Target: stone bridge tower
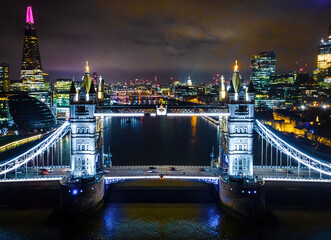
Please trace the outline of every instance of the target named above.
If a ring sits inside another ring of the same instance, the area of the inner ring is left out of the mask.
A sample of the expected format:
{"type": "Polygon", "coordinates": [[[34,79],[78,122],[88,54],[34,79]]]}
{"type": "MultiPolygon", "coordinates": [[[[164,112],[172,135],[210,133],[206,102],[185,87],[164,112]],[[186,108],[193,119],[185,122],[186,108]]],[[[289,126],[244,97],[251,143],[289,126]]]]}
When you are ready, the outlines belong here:
{"type": "Polygon", "coordinates": [[[227,150],[228,170],[228,175],[236,177],[253,177],[253,142],[254,120],[254,89],[252,80],[246,88],[242,86],[237,63],[236,64],[232,78],[231,85],[228,94],[228,108],[230,114],[228,118],[228,146],[227,150]]]}
{"type": "MultiPolygon", "coordinates": [[[[89,82],[86,82],[78,92],[77,91],[73,82],[70,89],[70,111],[71,133],[71,176],[75,178],[86,177],[92,177],[96,175],[98,169],[102,166],[103,156],[103,125],[102,118],[98,118],[94,116],[97,102],[97,95],[93,81],[89,82]],[[90,89],[86,90],[87,86],[90,89]]],[[[84,75],[89,75],[88,67],[84,75]]],[[[89,78],[84,76],[87,80],[89,78]]]]}

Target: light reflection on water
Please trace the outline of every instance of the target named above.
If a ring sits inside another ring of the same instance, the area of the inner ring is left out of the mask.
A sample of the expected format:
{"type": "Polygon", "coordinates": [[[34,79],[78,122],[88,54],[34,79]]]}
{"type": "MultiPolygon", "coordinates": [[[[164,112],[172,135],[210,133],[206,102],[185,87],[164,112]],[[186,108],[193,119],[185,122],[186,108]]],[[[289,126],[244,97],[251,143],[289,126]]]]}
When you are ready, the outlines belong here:
{"type": "MultiPolygon", "coordinates": [[[[103,226],[101,231],[104,237],[118,239],[216,239],[221,236],[220,229],[221,212],[216,204],[110,204],[105,210],[103,214],[103,226]]],[[[95,238],[94,233],[87,237],[95,238]]]]}

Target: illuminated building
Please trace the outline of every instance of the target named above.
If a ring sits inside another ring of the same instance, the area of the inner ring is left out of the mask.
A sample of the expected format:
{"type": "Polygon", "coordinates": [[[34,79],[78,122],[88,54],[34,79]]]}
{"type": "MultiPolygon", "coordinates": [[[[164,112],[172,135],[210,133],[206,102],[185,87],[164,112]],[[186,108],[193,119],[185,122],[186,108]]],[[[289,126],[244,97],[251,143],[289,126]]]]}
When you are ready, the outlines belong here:
{"type": "Polygon", "coordinates": [[[254,120],[254,101],[255,89],[251,80],[247,89],[242,86],[239,76],[239,69],[236,61],[230,88],[228,93],[229,99],[228,107],[230,115],[228,118],[228,135],[229,133],[227,154],[229,169],[228,175],[238,177],[253,177],[253,142],[254,120]]]}
{"type": "Polygon", "coordinates": [[[329,82],[331,81],[331,26],[329,23],[329,35],[327,40],[326,41],[322,39],[318,49],[317,64],[317,68],[314,72],[314,79],[322,81],[329,82]]]}
{"type": "Polygon", "coordinates": [[[8,98],[10,114],[13,118],[14,121],[18,126],[21,130],[28,131],[42,131],[44,132],[53,128],[56,123],[56,119],[54,115],[48,106],[34,97],[29,96],[26,94],[11,94],[8,98]]]}
{"type": "Polygon", "coordinates": [[[38,41],[32,12],[32,7],[28,5],[26,16],[25,33],[24,38],[23,51],[21,71],[21,76],[22,82],[21,91],[33,91],[48,90],[49,85],[45,85],[45,81],[49,75],[42,72],[42,66],[40,57],[38,41]]]}
{"type": "Polygon", "coordinates": [[[269,84],[294,84],[294,81],[295,83],[297,77],[297,73],[296,72],[292,72],[292,73],[285,74],[281,74],[272,76],[270,76],[270,80],[269,84]]]}
{"type": "Polygon", "coordinates": [[[77,178],[88,176],[95,176],[98,168],[97,163],[102,161],[103,155],[102,148],[103,142],[101,133],[103,124],[102,118],[94,116],[97,100],[95,89],[92,80],[90,87],[91,87],[89,92],[87,92],[84,86],[77,92],[73,82],[72,82],[70,90],[70,110],[71,132],[71,171],[72,177],[77,178]]]}
{"type": "Polygon", "coordinates": [[[73,79],[64,79],[60,78],[59,80],[58,78],[54,84],[54,105],[56,108],[56,114],[57,118],[65,118],[65,119],[69,118],[69,92],[73,79]]]}
{"type": "Polygon", "coordinates": [[[1,63],[3,64],[0,64],[0,92],[6,92],[10,91],[10,87],[9,70],[9,65],[5,63],[1,63]]]}
{"type": "Polygon", "coordinates": [[[9,105],[8,99],[9,95],[6,93],[0,93],[0,127],[5,126],[11,126],[15,123],[14,122],[11,115],[10,116],[9,105]]]}
{"type": "Polygon", "coordinates": [[[56,110],[54,108],[53,100],[53,96],[52,92],[46,91],[31,91],[27,94],[31,97],[33,97],[37,99],[46,105],[51,111],[55,115],[56,110]]]}
{"type": "Polygon", "coordinates": [[[192,81],[190,77],[191,76],[188,76],[187,85],[188,86],[192,86],[192,81]]]}
{"type": "Polygon", "coordinates": [[[272,51],[268,51],[270,52],[262,52],[258,54],[251,57],[251,65],[252,73],[250,79],[252,80],[257,93],[259,94],[263,93],[267,93],[267,88],[271,79],[269,78],[275,74],[276,60],[276,54],[272,51]]]}

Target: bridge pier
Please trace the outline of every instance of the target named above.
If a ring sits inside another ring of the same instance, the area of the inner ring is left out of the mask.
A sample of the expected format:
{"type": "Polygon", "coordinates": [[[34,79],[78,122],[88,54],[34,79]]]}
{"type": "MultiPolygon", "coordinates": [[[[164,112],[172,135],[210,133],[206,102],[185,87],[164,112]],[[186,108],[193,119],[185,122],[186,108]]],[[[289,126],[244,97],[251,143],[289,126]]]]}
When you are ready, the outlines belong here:
{"type": "Polygon", "coordinates": [[[265,209],[265,200],[264,183],[263,179],[259,178],[253,179],[242,179],[234,178],[226,176],[227,177],[220,177],[219,184],[219,198],[222,205],[236,215],[251,218],[258,218],[263,216],[265,209]]]}
{"type": "Polygon", "coordinates": [[[82,178],[75,181],[71,181],[66,178],[62,179],[61,183],[60,206],[62,215],[69,216],[74,216],[78,217],[89,212],[92,212],[101,208],[103,204],[103,200],[105,192],[105,188],[104,177],[100,177],[82,178]]]}

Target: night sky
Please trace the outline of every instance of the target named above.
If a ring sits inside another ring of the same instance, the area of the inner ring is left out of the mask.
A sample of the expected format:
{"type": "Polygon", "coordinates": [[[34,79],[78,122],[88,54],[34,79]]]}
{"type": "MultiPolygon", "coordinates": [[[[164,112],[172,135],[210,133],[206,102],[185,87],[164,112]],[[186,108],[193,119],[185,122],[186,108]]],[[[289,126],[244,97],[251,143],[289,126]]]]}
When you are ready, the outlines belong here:
{"type": "Polygon", "coordinates": [[[22,54],[26,7],[32,6],[39,41],[43,70],[49,74],[52,81],[59,77],[69,78],[73,75],[79,80],[84,72],[85,60],[89,61],[92,72],[96,71],[104,77],[106,82],[128,80],[128,78],[158,75],[159,81],[168,80],[171,75],[184,78],[189,74],[194,82],[209,81],[213,73],[222,73],[228,78],[232,70],[235,58],[239,60],[239,67],[244,78],[248,78],[250,73],[250,55],[263,51],[274,50],[277,55],[276,73],[286,73],[296,68],[296,60],[303,64],[307,62],[309,73],[316,67],[317,48],[321,38],[327,38],[328,26],[331,21],[331,0],[279,0],[239,1],[229,0],[225,1],[199,0],[193,1],[173,0],[134,0],[130,1],[122,0],[113,1],[109,0],[32,0],[28,1],[18,0],[0,0],[0,20],[1,24],[0,45],[0,62],[7,62],[10,66],[11,79],[19,79],[22,54]]]}

